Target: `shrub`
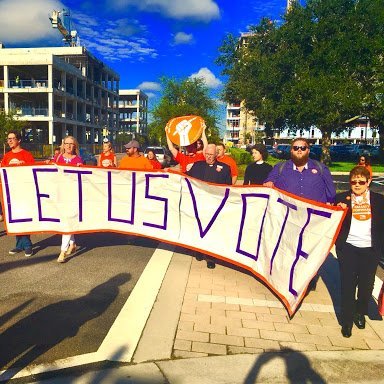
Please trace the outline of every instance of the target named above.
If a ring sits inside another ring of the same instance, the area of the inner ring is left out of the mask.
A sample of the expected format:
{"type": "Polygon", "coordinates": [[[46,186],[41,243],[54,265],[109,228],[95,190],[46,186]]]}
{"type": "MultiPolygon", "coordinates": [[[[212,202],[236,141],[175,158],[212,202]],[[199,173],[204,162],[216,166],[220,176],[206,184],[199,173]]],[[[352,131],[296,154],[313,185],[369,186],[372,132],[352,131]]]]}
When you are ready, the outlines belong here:
{"type": "Polygon", "coordinates": [[[252,160],[250,153],[243,149],[237,148],[230,148],[230,153],[232,157],[233,157],[237,164],[237,165],[244,164],[249,164],[252,160]]]}

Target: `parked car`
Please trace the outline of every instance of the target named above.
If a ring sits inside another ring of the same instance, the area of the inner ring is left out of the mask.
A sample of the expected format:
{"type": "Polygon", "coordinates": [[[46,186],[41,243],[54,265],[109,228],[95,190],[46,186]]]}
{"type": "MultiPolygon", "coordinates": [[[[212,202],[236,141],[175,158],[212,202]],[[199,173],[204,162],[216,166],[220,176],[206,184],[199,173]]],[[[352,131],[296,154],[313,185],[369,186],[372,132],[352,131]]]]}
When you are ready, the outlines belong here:
{"type": "Polygon", "coordinates": [[[95,154],[90,153],[87,149],[83,148],[82,148],[79,149],[81,159],[82,158],[84,165],[89,165],[96,166],[97,164],[97,159],[95,155],[95,154]]]}
{"type": "Polygon", "coordinates": [[[314,144],[310,146],[310,151],[309,156],[311,159],[320,160],[322,151],[322,146],[317,144],[314,144]]]}
{"type": "Polygon", "coordinates": [[[265,145],[267,150],[268,154],[272,156],[274,155],[274,149],[272,145],[265,145]]]}
{"type": "Polygon", "coordinates": [[[290,144],[280,144],[276,146],[274,150],[273,156],[279,159],[289,159],[290,157],[290,151],[291,147],[290,144]]]}
{"type": "Polygon", "coordinates": [[[350,160],[356,160],[356,162],[361,155],[366,155],[370,157],[372,157],[372,152],[374,151],[374,147],[372,145],[364,144],[350,144],[349,147],[350,160]]]}
{"type": "Polygon", "coordinates": [[[330,148],[330,152],[331,160],[334,161],[340,161],[351,160],[351,155],[350,150],[348,145],[345,145],[340,144],[336,145],[331,145],[330,148]]]}
{"type": "Polygon", "coordinates": [[[155,154],[157,158],[157,159],[161,164],[163,168],[171,165],[173,157],[172,156],[169,151],[165,148],[160,146],[149,146],[144,150],[144,154],[147,158],[147,155],[148,151],[152,150],[155,154]]]}

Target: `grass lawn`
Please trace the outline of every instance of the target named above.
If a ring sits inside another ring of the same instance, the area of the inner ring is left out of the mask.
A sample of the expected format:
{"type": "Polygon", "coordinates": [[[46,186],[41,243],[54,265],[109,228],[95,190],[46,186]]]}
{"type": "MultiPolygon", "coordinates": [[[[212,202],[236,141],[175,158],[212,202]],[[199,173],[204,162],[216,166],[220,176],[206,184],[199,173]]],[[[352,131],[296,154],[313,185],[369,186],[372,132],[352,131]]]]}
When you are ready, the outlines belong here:
{"type": "MultiPolygon", "coordinates": [[[[329,168],[331,172],[349,172],[356,164],[357,163],[351,162],[334,162],[329,168]]],[[[384,165],[378,164],[373,164],[372,167],[373,174],[377,173],[378,172],[383,172],[384,174],[384,165]]],[[[238,165],[239,173],[239,179],[243,179],[246,166],[248,166],[245,164],[240,164],[242,165],[238,165]]],[[[267,162],[273,166],[282,160],[269,156],[267,162]]]]}

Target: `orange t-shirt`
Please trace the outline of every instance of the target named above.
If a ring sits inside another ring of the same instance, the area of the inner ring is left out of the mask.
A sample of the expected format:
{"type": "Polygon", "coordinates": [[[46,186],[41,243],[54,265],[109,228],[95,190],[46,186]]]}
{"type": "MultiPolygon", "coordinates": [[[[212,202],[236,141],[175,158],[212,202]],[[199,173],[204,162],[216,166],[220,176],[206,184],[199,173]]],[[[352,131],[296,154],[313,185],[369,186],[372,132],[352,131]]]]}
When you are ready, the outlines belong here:
{"type": "Polygon", "coordinates": [[[186,155],[180,152],[178,152],[175,158],[176,161],[180,164],[181,170],[184,174],[186,171],[187,165],[194,163],[198,161],[205,161],[205,158],[203,153],[202,152],[196,153],[194,153],[186,155]]]}
{"type": "Polygon", "coordinates": [[[238,176],[238,169],[237,165],[235,161],[232,157],[225,155],[221,156],[223,157],[217,157],[217,161],[222,162],[226,164],[230,167],[231,172],[231,176],[238,176]]]}
{"type": "Polygon", "coordinates": [[[149,159],[149,160],[153,167],[153,169],[161,169],[162,167],[161,163],[156,159],[149,159]]]}
{"type": "Polygon", "coordinates": [[[100,154],[100,165],[107,168],[110,167],[116,167],[115,163],[114,165],[115,158],[115,154],[112,152],[110,152],[108,156],[103,153],[100,154]]]}
{"type": "Polygon", "coordinates": [[[1,165],[2,167],[9,166],[27,165],[31,165],[35,162],[33,157],[31,153],[29,151],[22,149],[22,150],[18,152],[14,152],[10,151],[5,154],[2,160],[1,165]]]}
{"type": "Polygon", "coordinates": [[[121,160],[119,167],[120,168],[136,169],[151,170],[153,169],[153,167],[149,160],[145,157],[144,156],[134,157],[124,156],[121,160]]]}

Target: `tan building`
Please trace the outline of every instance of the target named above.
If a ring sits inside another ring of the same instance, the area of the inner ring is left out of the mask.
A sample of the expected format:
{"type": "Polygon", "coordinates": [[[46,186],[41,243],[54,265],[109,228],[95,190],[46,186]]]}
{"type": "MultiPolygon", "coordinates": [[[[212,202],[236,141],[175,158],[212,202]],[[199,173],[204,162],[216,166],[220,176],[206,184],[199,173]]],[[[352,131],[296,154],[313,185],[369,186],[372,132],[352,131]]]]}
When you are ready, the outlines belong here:
{"type": "Polygon", "coordinates": [[[6,113],[13,111],[19,119],[28,121],[28,127],[25,131],[26,142],[48,144],[60,143],[62,138],[68,134],[75,136],[81,144],[92,143],[101,143],[104,132],[109,131],[110,137],[115,137],[119,127],[118,99],[119,95],[119,75],[95,57],[83,47],[20,48],[5,48],[0,45],[0,109],[4,109],[6,113]]]}
{"type": "Polygon", "coordinates": [[[253,114],[244,107],[244,103],[227,103],[226,126],[226,132],[224,141],[231,141],[233,144],[241,146],[254,144],[257,140],[258,137],[264,137],[264,126],[260,124],[253,114]]]}
{"type": "Polygon", "coordinates": [[[127,90],[119,90],[119,114],[120,126],[119,133],[131,133],[135,136],[134,134],[147,135],[148,131],[147,121],[148,115],[148,96],[142,91],[138,89],[131,89],[127,90]]]}

